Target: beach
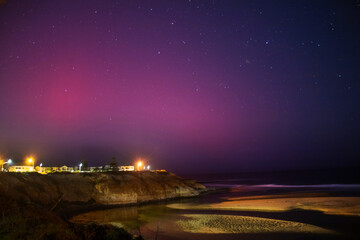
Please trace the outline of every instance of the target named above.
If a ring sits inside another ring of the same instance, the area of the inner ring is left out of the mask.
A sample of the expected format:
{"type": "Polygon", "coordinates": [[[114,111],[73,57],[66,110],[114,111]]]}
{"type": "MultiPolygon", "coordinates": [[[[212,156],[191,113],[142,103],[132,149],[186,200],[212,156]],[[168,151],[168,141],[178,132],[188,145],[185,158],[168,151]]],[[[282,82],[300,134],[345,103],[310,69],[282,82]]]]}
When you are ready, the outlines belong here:
{"type": "Polygon", "coordinates": [[[360,207],[360,198],[357,185],[307,185],[302,186],[294,185],[244,185],[234,184],[229,189],[191,199],[180,200],[149,205],[120,208],[96,211],[81,214],[72,218],[71,222],[86,223],[111,224],[125,229],[133,234],[140,234],[146,239],[158,239],[162,240],[177,239],[319,239],[357,239],[360,235],[358,228],[360,221],[359,211],[360,207]]]}

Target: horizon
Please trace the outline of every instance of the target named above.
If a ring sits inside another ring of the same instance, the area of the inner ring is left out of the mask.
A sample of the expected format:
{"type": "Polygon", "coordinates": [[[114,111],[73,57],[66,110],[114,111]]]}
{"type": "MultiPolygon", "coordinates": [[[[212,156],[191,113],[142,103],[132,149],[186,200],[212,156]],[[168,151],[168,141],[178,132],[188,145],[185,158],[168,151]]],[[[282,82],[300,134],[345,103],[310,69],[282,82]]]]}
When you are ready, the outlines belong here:
{"type": "Polygon", "coordinates": [[[302,1],[298,2],[270,1],[177,1],[88,1],[11,1],[0,2],[0,43],[3,49],[0,58],[0,158],[21,162],[28,156],[33,156],[37,165],[41,161],[45,166],[78,165],[84,157],[91,166],[106,165],[115,157],[119,165],[131,164],[142,157],[155,168],[177,173],[215,173],[331,169],[360,168],[360,69],[358,65],[360,58],[360,7],[357,1],[302,1]]]}

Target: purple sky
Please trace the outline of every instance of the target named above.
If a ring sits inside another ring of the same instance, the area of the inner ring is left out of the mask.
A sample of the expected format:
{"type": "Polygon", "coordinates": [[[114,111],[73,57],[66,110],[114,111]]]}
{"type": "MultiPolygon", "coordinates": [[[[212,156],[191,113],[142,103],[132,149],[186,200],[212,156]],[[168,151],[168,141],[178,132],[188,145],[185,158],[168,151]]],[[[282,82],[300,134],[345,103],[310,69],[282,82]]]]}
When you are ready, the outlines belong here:
{"type": "Polygon", "coordinates": [[[152,166],[178,172],[203,172],[359,166],[360,148],[359,111],[360,11],[359,2],[320,1],[190,1],[62,1],[10,1],[0,6],[0,154],[19,163],[30,154],[45,165],[76,165],[84,156],[93,165],[108,164],[114,155],[120,164],[130,164],[138,157],[147,158],[152,166]]]}

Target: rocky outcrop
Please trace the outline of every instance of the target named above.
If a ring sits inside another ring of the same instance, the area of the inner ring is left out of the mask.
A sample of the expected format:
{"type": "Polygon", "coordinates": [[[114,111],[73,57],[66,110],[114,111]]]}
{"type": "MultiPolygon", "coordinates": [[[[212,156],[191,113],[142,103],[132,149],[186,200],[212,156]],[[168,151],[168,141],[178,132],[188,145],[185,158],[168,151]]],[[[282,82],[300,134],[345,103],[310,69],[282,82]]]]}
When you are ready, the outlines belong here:
{"type": "Polygon", "coordinates": [[[111,205],[132,204],[183,197],[189,197],[198,195],[206,190],[204,186],[191,180],[187,180],[168,172],[147,172],[120,172],[98,173],[83,173],[79,174],[63,173],[58,173],[46,175],[42,175],[35,173],[0,173],[0,197],[4,197],[18,201],[37,204],[44,206],[55,206],[59,202],[71,204],[88,204],[111,205]]]}
{"type": "MultiPolygon", "coordinates": [[[[89,210],[95,207],[135,204],[153,201],[184,197],[196,196],[207,190],[204,186],[193,181],[184,179],[168,172],[121,172],[72,174],[68,173],[59,173],[44,175],[33,173],[8,173],[0,172],[0,217],[0,239],[62,239],[77,240],[86,239],[90,240],[103,239],[124,239],[129,240],[135,238],[123,230],[113,226],[99,225],[86,225],[70,223],[65,219],[78,211],[89,210]]],[[[136,239],[143,239],[139,235],[136,239]]]]}

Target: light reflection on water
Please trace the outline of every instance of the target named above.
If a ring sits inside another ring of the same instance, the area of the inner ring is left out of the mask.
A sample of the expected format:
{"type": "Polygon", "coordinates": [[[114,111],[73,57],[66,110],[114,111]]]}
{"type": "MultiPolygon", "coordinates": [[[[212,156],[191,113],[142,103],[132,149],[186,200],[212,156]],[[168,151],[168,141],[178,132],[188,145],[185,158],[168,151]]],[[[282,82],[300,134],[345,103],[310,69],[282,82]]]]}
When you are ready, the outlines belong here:
{"type": "MultiPolygon", "coordinates": [[[[75,222],[84,223],[89,223],[91,222],[103,224],[111,224],[116,226],[121,227],[133,233],[137,234],[141,227],[149,223],[153,223],[161,220],[162,219],[171,218],[178,210],[166,207],[167,203],[162,203],[148,205],[138,206],[123,207],[111,209],[95,211],[82,214],[74,217],[71,221],[75,222]]],[[[181,201],[182,203],[191,201],[181,201]]]]}
{"type": "MultiPolygon", "coordinates": [[[[349,188],[335,186],[325,186],[317,187],[315,192],[313,186],[299,187],[289,187],[265,185],[249,185],[245,187],[234,186],[231,191],[207,195],[197,198],[192,198],[146,205],[125,207],[90,212],[75,216],[72,220],[73,222],[86,223],[111,224],[125,229],[133,234],[140,234],[147,239],[156,239],[153,237],[159,233],[159,240],[172,239],[176,237],[179,239],[219,239],[220,235],[213,234],[204,236],[197,234],[205,229],[207,231],[218,231],[232,227],[239,233],[259,231],[278,232],[286,232],[286,229],[277,227],[283,224],[280,220],[285,220],[289,230],[295,228],[301,231],[312,231],[323,234],[327,231],[326,226],[318,225],[316,221],[309,221],[310,217],[298,215],[294,216],[291,212],[287,215],[282,214],[258,213],[242,213],[234,211],[230,212],[220,208],[229,204],[239,204],[239,201],[246,200],[242,204],[248,203],[252,204],[264,200],[266,208],[271,201],[279,205],[290,197],[292,202],[293,200],[305,203],[311,197],[316,197],[320,202],[314,201],[316,205],[328,203],[327,198],[331,200],[328,196],[330,187],[332,192],[346,196],[343,190],[347,192],[349,188]],[[239,225],[239,221],[248,222],[252,229],[244,229],[244,225],[239,225]],[[268,223],[268,229],[264,229],[263,224],[268,223]],[[171,205],[180,206],[179,208],[172,208],[171,205]],[[255,219],[256,216],[266,218],[259,219],[255,219]],[[274,199],[274,195],[268,195],[273,194],[279,196],[274,199]],[[212,223],[216,223],[215,225],[211,226],[212,223]]],[[[231,234],[222,239],[240,239],[237,233],[235,237],[231,238],[231,234]]],[[[352,190],[350,195],[358,195],[358,192],[352,190]]],[[[356,189],[354,186],[350,189],[356,189]]]]}

